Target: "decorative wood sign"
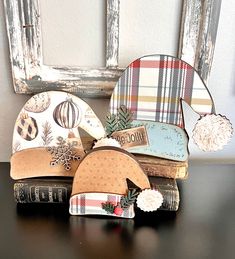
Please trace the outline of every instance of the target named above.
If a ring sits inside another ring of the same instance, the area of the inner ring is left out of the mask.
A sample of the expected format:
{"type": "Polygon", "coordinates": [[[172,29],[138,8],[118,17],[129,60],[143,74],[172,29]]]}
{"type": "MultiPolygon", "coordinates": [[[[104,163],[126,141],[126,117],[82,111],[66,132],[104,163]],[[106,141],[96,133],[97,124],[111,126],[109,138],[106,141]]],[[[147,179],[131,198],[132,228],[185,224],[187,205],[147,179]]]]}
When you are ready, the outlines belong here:
{"type": "Polygon", "coordinates": [[[233,132],[232,126],[229,120],[224,116],[215,114],[215,109],[212,97],[206,86],[194,68],[184,61],[174,57],[166,55],[148,55],[140,58],[132,62],[123,73],[119,79],[114,89],[110,102],[109,113],[106,119],[106,130],[108,134],[118,135],[121,141],[120,137],[123,129],[136,127],[145,125],[149,141],[149,146],[136,147],[124,146],[129,152],[155,156],[170,159],[177,161],[186,161],[188,157],[188,151],[187,147],[188,141],[186,132],[184,130],[184,116],[182,108],[182,101],[185,101],[196,112],[201,116],[197,123],[193,132],[193,139],[200,149],[207,151],[214,151],[222,149],[231,139],[233,132]]]}
{"type": "Polygon", "coordinates": [[[146,131],[145,126],[139,126],[141,127],[137,127],[125,130],[119,131],[114,132],[111,136],[118,141],[121,145],[121,147],[127,149],[132,147],[141,146],[148,146],[149,144],[148,136],[146,131]]]}
{"type": "Polygon", "coordinates": [[[124,128],[132,128],[128,130],[133,131],[135,127],[145,126],[149,145],[135,147],[124,145],[125,149],[133,153],[149,155],[179,161],[186,161],[188,158],[188,138],[184,128],[184,122],[181,104],[182,100],[186,101],[197,112],[203,114],[212,112],[214,108],[213,101],[209,92],[205,85],[194,68],[185,62],[174,57],[163,55],[150,55],[138,59],[132,62],[123,73],[115,87],[110,102],[110,115],[107,116],[106,125],[106,129],[117,139],[117,135],[121,141],[122,132],[124,128]]]}
{"type": "Polygon", "coordinates": [[[181,101],[183,100],[187,103],[197,112],[201,114],[211,113],[214,109],[214,106],[212,98],[207,88],[194,68],[185,62],[177,58],[166,55],[152,55],[142,57],[132,62],[123,73],[116,85],[112,94],[110,104],[110,114],[117,114],[119,108],[123,105],[133,113],[133,120],[148,120],[172,124],[184,128],[183,115],[181,105],[181,101]]]}
{"type": "Polygon", "coordinates": [[[134,203],[136,202],[139,208],[145,211],[153,211],[158,209],[161,205],[163,201],[162,195],[159,191],[150,189],[150,184],[148,178],[134,156],[120,148],[110,147],[103,147],[99,148],[96,148],[85,156],[78,168],[74,177],[72,192],[70,200],[70,214],[75,215],[104,215],[127,218],[134,218],[134,203]],[[129,190],[128,191],[127,178],[140,188],[140,192],[135,189],[129,190]]]}
{"type": "Polygon", "coordinates": [[[177,161],[186,161],[188,158],[188,136],[184,130],[174,125],[156,122],[148,121],[143,121],[133,121],[133,127],[143,125],[146,129],[147,134],[149,142],[149,146],[127,147],[126,150],[132,153],[137,154],[143,154],[147,155],[160,157],[162,158],[169,159],[177,161]]]}
{"type": "Polygon", "coordinates": [[[76,141],[82,148],[80,137],[78,130],[79,127],[83,129],[96,139],[99,139],[105,136],[105,131],[99,119],[88,105],[88,104],[79,98],[66,92],[54,91],[47,92],[43,92],[35,95],[28,100],[20,112],[15,125],[13,137],[13,153],[23,149],[37,147],[44,147],[56,145],[57,141],[57,137],[61,136],[65,139],[76,141]]]}
{"type": "Polygon", "coordinates": [[[78,129],[79,127],[83,129],[93,137],[99,139],[105,136],[105,131],[100,121],[88,104],[79,98],[68,93],[58,91],[40,92],[29,99],[22,109],[16,121],[13,136],[13,155],[11,159],[11,176],[16,179],[39,176],[73,176],[76,167],[84,155],[83,147],[78,129]]]}

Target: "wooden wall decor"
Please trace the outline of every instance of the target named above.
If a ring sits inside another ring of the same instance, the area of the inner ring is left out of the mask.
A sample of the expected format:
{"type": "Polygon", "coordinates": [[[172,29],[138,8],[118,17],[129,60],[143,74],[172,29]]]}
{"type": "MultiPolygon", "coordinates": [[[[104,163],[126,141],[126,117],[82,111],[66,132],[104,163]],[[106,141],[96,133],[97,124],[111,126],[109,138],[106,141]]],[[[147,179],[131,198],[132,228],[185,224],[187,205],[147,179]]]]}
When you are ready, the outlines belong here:
{"type": "Polygon", "coordinates": [[[179,44],[179,48],[178,57],[187,62],[195,68],[203,80],[206,85],[207,85],[209,78],[210,72],[212,65],[214,51],[219,20],[221,4],[221,0],[184,0],[182,12],[181,28],[179,44]]]}
{"type": "MultiPolygon", "coordinates": [[[[107,8],[106,36],[107,40],[106,47],[106,67],[98,68],[73,67],[63,66],[48,66],[43,63],[39,0],[4,0],[7,30],[8,34],[11,63],[14,88],[16,93],[23,93],[27,94],[40,92],[48,90],[63,90],[75,93],[81,97],[110,97],[113,89],[123,69],[118,67],[119,39],[119,13],[120,0],[107,0],[106,8],[107,8]]],[[[184,0],[182,10],[182,18],[179,42],[179,48],[178,57],[188,62],[197,69],[206,83],[207,83],[212,62],[219,16],[221,0],[184,0]]]]}

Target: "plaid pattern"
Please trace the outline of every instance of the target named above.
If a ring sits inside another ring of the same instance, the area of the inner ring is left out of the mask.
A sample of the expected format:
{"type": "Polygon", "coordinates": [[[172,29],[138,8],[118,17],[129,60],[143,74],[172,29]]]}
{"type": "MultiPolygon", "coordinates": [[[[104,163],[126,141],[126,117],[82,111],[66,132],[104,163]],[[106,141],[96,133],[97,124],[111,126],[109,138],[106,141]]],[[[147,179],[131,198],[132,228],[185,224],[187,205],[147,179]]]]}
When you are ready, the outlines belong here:
{"type": "Polygon", "coordinates": [[[139,120],[149,120],[173,124],[184,128],[181,106],[181,99],[185,100],[197,112],[201,114],[211,113],[213,104],[210,94],[199,76],[192,67],[183,61],[173,57],[162,55],[156,55],[154,56],[146,56],[135,61],[124,71],[115,88],[110,103],[110,112],[116,114],[118,108],[122,105],[124,105],[134,113],[134,119],[139,120]]]}
{"type": "Polygon", "coordinates": [[[108,202],[112,202],[115,206],[119,203],[122,196],[122,195],[115,194],[101,193],[84,193],[80,194],[77,194],[71,197],[70,200],[70,206],[69,210],[71,215],[104,215],[120,217],[125,218],[132,218],[135,216],[134,212],[134,208],[132,204],[128,209],[124,210],[122,215],[120,216],[115,215],[117,214],[112,214],[108,213],[103,209],[102,208],[102,203],[108,202]]]}

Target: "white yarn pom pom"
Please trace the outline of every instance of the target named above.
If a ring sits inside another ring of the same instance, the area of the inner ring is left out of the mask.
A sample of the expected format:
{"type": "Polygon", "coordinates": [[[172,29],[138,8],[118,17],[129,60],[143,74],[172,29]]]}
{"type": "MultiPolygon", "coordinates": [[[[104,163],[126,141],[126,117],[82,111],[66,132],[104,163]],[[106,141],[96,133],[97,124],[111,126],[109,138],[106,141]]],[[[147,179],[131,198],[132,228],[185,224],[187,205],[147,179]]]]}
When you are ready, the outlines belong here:
{"type": "Polygon", "coordinates": [[[149,212],[157,210],[162,204],[163,202],[163,197],[161,193],[159,191],[155,190],[146,189],[139,194],[137,198],[137,206],[142,210],[146,212],[149,212]]]}
{"type": "Polygon", "coordinates": [[[233,133],[233,130],[231,122],[224,116],[220,115],[210,114],[212,115],[206,115],[199,119],[194,128],[192,137],[194,141],[202,151],[215,151],[220,150],[224,147],[223,146],[227,144],[231,138],[233,133]]]}
{"type": "Polygon", "coordinates": [[[96,148],[104,146],[108,146],[121,147],[120,143],[116,140],[112,138],[109,138],[105,137],[107,138],[102,138],[95,143],[93,147],[93,149],[96,148]]]}

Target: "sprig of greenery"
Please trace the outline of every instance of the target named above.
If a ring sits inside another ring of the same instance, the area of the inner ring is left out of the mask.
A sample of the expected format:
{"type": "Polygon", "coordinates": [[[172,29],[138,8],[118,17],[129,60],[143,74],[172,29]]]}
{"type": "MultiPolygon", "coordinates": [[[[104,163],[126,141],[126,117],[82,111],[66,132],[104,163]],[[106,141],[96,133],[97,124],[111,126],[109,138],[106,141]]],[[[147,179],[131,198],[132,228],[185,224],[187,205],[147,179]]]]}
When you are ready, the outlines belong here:
{"type": "Polygon", "coordinates": [[[118,118],[118,129],[121,130],[131,128],[131,125],[133,114],[126,106],[122,105],[118,110],[117,116],[118,118]]]}
{"type": "Polygon", "coordinates": [[[114,212],[115,207],[113,203],[109,202],[105,202],[107,203],[102,203],[102,209],[104,209],[107,213],[111,214],[115,213],[114,212]]]}
{"type": "Polygon", "coordinates": [[[111,135],[113,132],[118,130],[118,125],[117,116],[114,114],[112,114],[108,113],[106,117],[106,131],[107,135],[111,135]]]}
{"type": "Polygon", "coordinates": [[[133,114],[126,106],[122,105],[121,105],[117,112],[117,115],[108,113],[106,117],[106,131],[107,135],[111,135],[113,132],[126,129],[131,128],[131,123],[133,120],[133,114]]]}
{"type": "Polygon", "coordinates": [[[125,209],[132,205],[135,202],[138,195],[139,194],[136,189],[131,189],[133,190],[129,190],[126,196],[123,196],[120,201],[121,207],[121,208],[125,209]]]}

